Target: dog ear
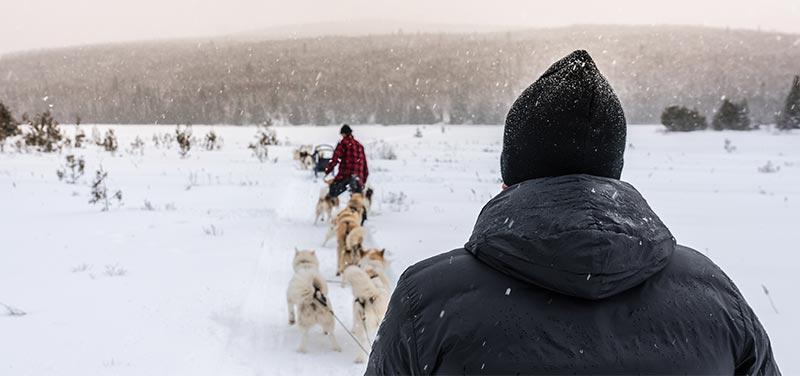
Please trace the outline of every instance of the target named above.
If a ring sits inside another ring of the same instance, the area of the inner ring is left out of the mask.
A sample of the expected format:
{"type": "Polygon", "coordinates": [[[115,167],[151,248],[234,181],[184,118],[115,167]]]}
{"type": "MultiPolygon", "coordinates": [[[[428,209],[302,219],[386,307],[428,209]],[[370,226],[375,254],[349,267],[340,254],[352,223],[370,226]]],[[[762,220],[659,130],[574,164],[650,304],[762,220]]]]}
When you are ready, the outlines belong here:
{"type": "Polygon", "coordinates": [[[298,254],[299,252],[298,248],[296,247],[294,248],[295,254],[298,254]]]}
{"type": "Polygon", "coordinates": [[[311,250],[310,253],[313,255],[315,255],[315,250],[311,250]]]}
{"type": "Polygon", "coordinates": [[[385,248],[381,249],[379,253],[380,253],[381,256],[384,256],[385,250],[385,248]]]}
{"type": "Polygon", "coordinates": [[[361,248],[360,247],[359,252],[362,258],[363,257],[364,257],[368,252],[369,251],[363,248],[361,248]]]}

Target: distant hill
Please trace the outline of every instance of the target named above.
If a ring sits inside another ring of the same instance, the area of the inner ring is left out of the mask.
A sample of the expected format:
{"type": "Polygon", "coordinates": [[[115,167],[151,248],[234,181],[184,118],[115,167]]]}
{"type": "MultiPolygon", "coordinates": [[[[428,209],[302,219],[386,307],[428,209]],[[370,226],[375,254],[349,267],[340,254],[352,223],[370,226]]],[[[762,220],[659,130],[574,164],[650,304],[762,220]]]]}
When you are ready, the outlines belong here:
{"type": "Polygon", "coordinates": [[[372,35],[434,33],[463,34],[497,32],[518,29],[513,27],[501,26],[487,26],[463,24],[436,24],[418,23],[386,19],[366,19],[347,22],[324,22],[296,25],[280,26],[261,29],[230,35],[226,37],[231,40],[250,41],[257,41],[283,39],[291,39],[314,38],[328,36],[348,36],[352,37],[372,35]]]}
{"type": "Polygon", "coordinates": [[[388,35],[315,37],[273,40],[269,31],[205,40],[183,40],[103,45],[12,54],[0,57],[0,100],[17,113],[41,111],[51,106],[62,123],[79,114],[84,122],[131,123],[255,124],[269,119],[279,123],[298,124],[374,123],[391,124],[409,123],[502,124],[511,101],[553,62],[576,48],[588,49],[619,95],[630,123],[656,123],[665,106],[678,104],[695,107],[709,117],[723,96],[747,100],[755,123],[770,123],[783,102],[794,74],[800,74],[800,35],[693,27],[641,26],[581,26],[577,27],[462,34],[396,32],[388,35]]]}

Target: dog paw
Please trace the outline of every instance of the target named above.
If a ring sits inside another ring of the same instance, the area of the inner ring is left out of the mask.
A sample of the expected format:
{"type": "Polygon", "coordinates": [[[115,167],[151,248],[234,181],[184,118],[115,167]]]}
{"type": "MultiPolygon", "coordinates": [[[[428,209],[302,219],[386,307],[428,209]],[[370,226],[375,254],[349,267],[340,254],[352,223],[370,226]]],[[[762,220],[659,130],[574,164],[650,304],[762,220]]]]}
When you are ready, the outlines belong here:
{"type": "Polygon", "coordinates": [[[355,363],[360,364],[364,363],[365,362],[365,358],[362,356],[360,356],[355,359],[355,363]]]}
{"type": "Polygon", "coordinates": [[[338,352],[342,352],[342,348],[338,346],[337,346],[333,348],[333,351],[338,352]]]}
{"type": "Polygon", "coordinates": [[[291,319],[289,321],[289,325],[291,326],[295,324],[295,320],[291,319]]]}

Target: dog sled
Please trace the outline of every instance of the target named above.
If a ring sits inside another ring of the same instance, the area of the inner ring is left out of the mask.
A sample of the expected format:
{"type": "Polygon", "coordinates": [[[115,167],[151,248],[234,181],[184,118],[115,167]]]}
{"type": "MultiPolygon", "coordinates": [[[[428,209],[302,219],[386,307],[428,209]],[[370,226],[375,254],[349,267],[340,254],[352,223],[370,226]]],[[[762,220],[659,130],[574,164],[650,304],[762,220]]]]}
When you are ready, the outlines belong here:
{"type": "Polygon", "coordinates": [[[316,145],[312,157],[314,164],[314,168],[313,168],[315,177],[318,177],[319,173],[323,173],[330,163],[332,159],[335,147],[327,144],[316,145]]]}

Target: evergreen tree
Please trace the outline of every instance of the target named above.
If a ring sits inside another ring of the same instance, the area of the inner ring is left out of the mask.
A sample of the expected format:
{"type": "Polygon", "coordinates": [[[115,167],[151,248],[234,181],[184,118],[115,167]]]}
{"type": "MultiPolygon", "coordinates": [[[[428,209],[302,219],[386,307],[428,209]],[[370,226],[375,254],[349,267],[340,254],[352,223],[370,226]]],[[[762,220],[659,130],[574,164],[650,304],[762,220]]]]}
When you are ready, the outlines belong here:
{"type": "Polygon", "coordinates": [[[691,110],[682,106],[670,106],[665,109],[661,116],[661,123],[670,131],[679,131],[684,132],[707,129],[708,125],[706,118],[700,115],[698,111],[694,109],[691,110]]]}
{"type": "Polygon", "coordinates": [[[729,100],[725,97],[719,109],[715,115],[712,122],[712,126],[714,130],[747,130],[751,129],[750,126],[749,110],[746,99],[738,104],[729,100]]]}
{"type": "Polygon", "coordinates": [[[11,113],[1,101],[0,104],[0,142],[4,141],[6,138],[14,136],[20,133],[18,126],[19,125],[13,117],[11,113]]]}
{"type": "Polygon", "coordinates": [[[782,130],[786,130],[796,128],[800,128],[800,76],[795,76],[789,93],[785,101],[784,108],[778,115],[776,123],[778,128],[782,130]]]}

